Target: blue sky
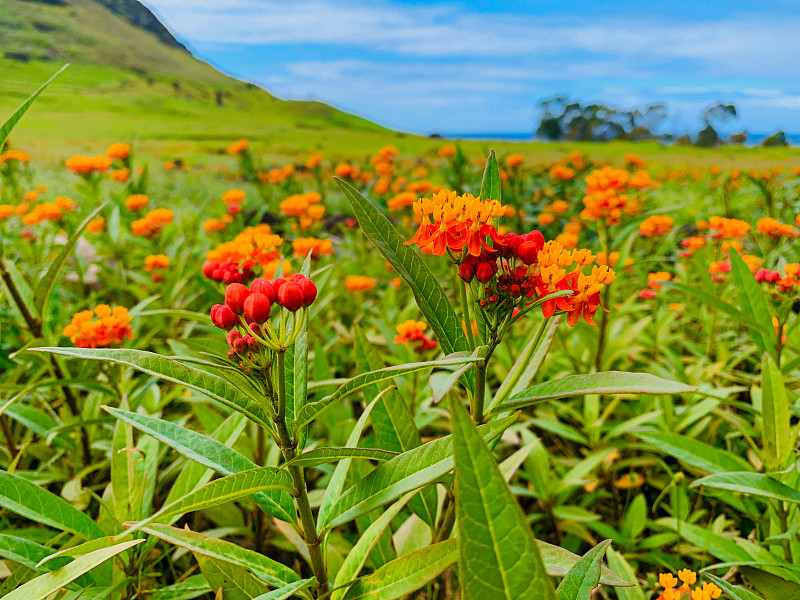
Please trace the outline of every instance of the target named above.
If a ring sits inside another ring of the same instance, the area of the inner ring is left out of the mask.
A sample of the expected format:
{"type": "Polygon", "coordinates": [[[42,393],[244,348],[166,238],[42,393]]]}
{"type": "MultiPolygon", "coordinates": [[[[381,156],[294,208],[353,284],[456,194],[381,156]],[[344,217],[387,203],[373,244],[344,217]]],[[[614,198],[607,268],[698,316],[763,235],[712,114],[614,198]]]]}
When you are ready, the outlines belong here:
{"type": "Polygon", "coordinates": [[[257,83],[281,98],[317,99],[397,129],[419,133],[532,132],[538,119],[537,101],[558,94],[630,109],[664,101],[669,115],[662,128],[677,133],[699,129],[699,113],[719,100],[736,104],[741,117],[724,128],[761,133],[781,129],[800,133],[800,3],[796,0],[746,1],[660,1],[640,0],[500,1],[478,0],[457,2],[378,0],[144,0],[182,41],[186,42],[197,55],[234,76],[257,83]]]}

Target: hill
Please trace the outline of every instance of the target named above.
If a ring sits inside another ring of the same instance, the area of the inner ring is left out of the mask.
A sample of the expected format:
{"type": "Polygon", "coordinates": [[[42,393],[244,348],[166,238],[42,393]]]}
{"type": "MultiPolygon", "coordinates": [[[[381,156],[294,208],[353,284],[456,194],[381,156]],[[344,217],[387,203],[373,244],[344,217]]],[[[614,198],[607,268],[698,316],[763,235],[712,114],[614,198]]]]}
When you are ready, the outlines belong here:
{"type": "Polygon", "coordinates": [[[291,145],[307,141],[309,147],[333,139],[339,146],[352,135],[385,138],[395,132],[318,102],[284,101],[253,85],[231,78],[193,56],[146,7],[136,0],[1,0],[0,5],[0,117],[9,113],[34,89],[66,61],[72,63],[33,107],[16,137],[20,140],[86,145],[87,141],[142,140],[199,141],[230,140],[245,136],[280,146],[291,137],[291,145]]]}

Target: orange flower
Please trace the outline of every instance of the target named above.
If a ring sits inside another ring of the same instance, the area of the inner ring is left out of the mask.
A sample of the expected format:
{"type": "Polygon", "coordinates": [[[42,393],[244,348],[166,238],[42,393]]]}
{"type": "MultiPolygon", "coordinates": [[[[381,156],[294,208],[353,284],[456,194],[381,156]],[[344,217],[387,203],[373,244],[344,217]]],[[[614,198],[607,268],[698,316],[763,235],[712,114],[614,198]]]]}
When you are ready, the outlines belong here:
{"type": "Polygon", "coordinates": [[[31,159],[30,155],[24,152],[20,151],[9,150],[0,155],[0,165],[4,164],[7,162],[12,162],[29,163],[31,159]]]}
{"type": "Polygon", "coordinates": [[[111,165],[111,159],[105,156],[100,155],[92,157],[81,155],[76,155],[66,160],[65,165],[72,171],[77,174],[84,176],[89,176],[95,173],[101,173],[107,171],[111,165]]]}
{"type": "Polygon", "coordinates": [[[169,209],[159,208],[151,211],[146,214],[144,218],[136,220],[131,223],[131,230],[133,235],[151,237],[161,231],[164,225],[172,223],[173,217],[173,211],[169,209]]]}
{"type": "Polygon", "coordinates": [[[9,218],[15,214],[15,205],[0,205],[0,221],[9,218]]]}
{"type": "Polygon", "coordinates": [[[157,255],[150,255],[145,258],[144,272],[149,272],[153,270],[161,270],[169,268],[170,262],[169,258],[163,254],[157,255]]]}
{"type": "Polygon", "coordinates": [[[363,276],[354,275],[352,276],[347,276],[345,280],[345,289],[349,292],[368,291],[375,288],[377,286],[377,282],[374,278],[363,276]]]}
{"type": "Polygon", "coordinates": [[[71,322],[64,330],[64,335],[69,338],[74,345],[79,348],[92,348],[108,346],[123,343],[126,338],[133,339],[133,331],[130,325],[131,319],[126,308],[119,306],[112,308],[106,305],[100,305],[95,308],[94,314],[90,311],[83,311],[74,315],[71,322]]]}
{"type": "Polygon", "coordinates": [[[120,183],[124,183],[128,181],[130,177],[130,170],[127,168],[122,168],[112,172],[110,176],[110,180],[120,183]]]}
{"type": "Polygon", "coordinates": [[[511,154],[506,157],[505,163],[508,168],[514,169],[522,165],[524,161],[524,156],[521,154],[515,153],[517,154],[511,154]]]}
{"type": "Polygon", "coordinates": [[[23,217],[23,225],[31,225],[40,223],[47,220],[57,220],[61,218],[64,210],[70,210],[70,208],[63,208],[55,203],[41,203],[35,207],[32,211],[23,217]]]}
{"type": "Polygon", "coordinates": [[[416,350],[420,351],[437,348],[437,342],[427,337],[423,332],[427,327],[426,323],[422,322],[417,322],[412,319],[400,324],[396,328],[398,334],[394,339],[395,344],[408,344],[414,342],[418,344],[416,350]]]}
{"type": "Polygon", "coordinates": [[[433,199],[421,198],[414,203],[414,212],[422,221],[416,234],[406,245],[416,244],[421,248],[432,247],[433,255],[442,256],[446,249],[460,253],[465,247],[467,253],[474,256],[480,255],[483,250],[494,251],[486,242],[486,236],[500,243],[501,240],[493,224],[494,218],[504,216],[506,208],[496,200],[481,200],[469,194],[458,196],[455,191],[443,190],[433,195],[433,199]]]}
{"type": "Polygon", "coordinates": [[[140,210],[144,208],[148,205],[149,201],[149,196],[142,194],[133,194],[128,197],[124,202],[125,206],[128,210],[132,212],[140,210]]]}
{"type": "Polygon", "coordinates": [[[640,223],[640,232],[643,236],[650,237],[667,235],[671,230],[674,224],[674,218],[664,215],[652,215],[640,223]]]}
{"type": "Polygon", "coordinates": [[[234,219],[230,215],[226,215],[220,219],[216,218],[212,218],[207,220],[203,223],[203,227],[204,231],[208,233],[212,233],[224,230],[227,226],[234,219]]]}
{"type": "Polygon", "coordinates": [[[313,251],[312,258],[318,258],[322,256],[332,254],[333,250],[331,241],[309,237],[301,238],[296,239],[292,242],[293,252],[295,256],[305,258],[309,253],[313,251]]]}
{"type": "Polygon", "coordinates": [[[658,290],[663,287],[660,282],[670,281],[672,278],[672,274],[663,271],[661,272],[655,272],[648,274],[648,287],[653,290],[658,290]]]}
{"type": "Polygon", "coordinates": [[[395,211],[405,207],[412,206],[417,198],[416,194],[410,191],[406,192],[402,192],[396,195],[387,201],[387,207],[389,211],[395,211]]]}
{"type": "Polygon", "coordinates": [[[106,157],[113,160],[114,159],[124,160],[128,158],[130,154],[130,145],[126,143],[115,143],[108,147],[106,151],[106,157]]]}
{"type": "Polygon", "coordinates": [[[222,194],[221,198],[226,206],[234,205],[243,203],[245,199],[246,195],[246,191],[239,189],[231,189],[222,194]]]}
{"type": "Polygon", "coordinates": [[[549,174],[550,178],[555,181],[566,181],[570,180],[574,177],[576,173],[573,169],[563,165],[557,164],[550,169],[549,174]]]}
{"type": "Polygon", "coordinates": [[[231,145],[228,149],[228,153],[231,155],[238,155],[242,154],[248,150],[249,146],[249,140],[245,138],[242,138],[231,145]]]}
{"type": "Polygon", "coordinates": [[[635,196],[630,196],[628,192],[632,190],[642,190],[657,185],[644,170],[632,174],[625,170],[605,167],[593,171],[585,180],[587,184],[586,195],[583,200],[585,207],[581,214],[582,218],[591,221],[602,219],[609,225],[619,224],[623,215],[635,215],[641,212],[641,200],[635,196]]]}
{"type": "Polygon", "coordinates": [[[763,217],[758,220],[756,228],[758,232],[774,238],[787,237],[791,237],[795,235],[795,230],[793,226],[789,224],[785,224],[773,218],[763,217]]]}
{"type": "MultiPolygon", "coordinates": [[[[280,257],[278,249],[283,243],[282,237],[274,234],[268,224],[261,224],[246,228],[233,239],[220,245],[206,254],[207,260],[222,263],[233,263],[240,268],[252,268],[257,265],[261,266],[266,277],[266,269],[271,268],[275,273],[280,257]]],[[[284,274],[290,273],[285,268],[284,274]]]]}
{"type": "Polygon", "coordinates": [[[320,165],[323,158],[322,154],[318,153],[314,153],[306,160],[305,166],[309,169],[314,169],[320,165]]]}
{"type": "Polygon", "coordinates": [[[630,166],[635,168],[642,169],[646,167],[647,161],[641,157],[633,153],[626,153],[624,157],[625,163],[630,166]]]}
{"type": "Polygon", "coordinates": [[[746,236],[750,228],[750,224],[742,220],[726,218],[717,216],[713,216],[708,219],[708,228],[716,233],[712,236],[716,239],[724,238],[733,239],[741,239],[746,236]]]}
{"type": "Polygon", "coordinates": [[[437,151],[438,157],[448,157],[453,156],[456,152],[456,147],[454,144],[451,144],[440,147],[437,151]]]}
{"type": "Polygon", "coordinates": [[[95,234],[103,232],[105,228],[105,219],[102,217],[97,217],[89,222],[87,225],[87,230],[91,233],[95,233],[95,234]]]}
{"type": "Polygon", "coordinates": [[[628,489],[641,487],[644,484],[645,480],[644,476],[634,473],[626,473],[616,480],[613,485],[619,489],[628,489]]]}

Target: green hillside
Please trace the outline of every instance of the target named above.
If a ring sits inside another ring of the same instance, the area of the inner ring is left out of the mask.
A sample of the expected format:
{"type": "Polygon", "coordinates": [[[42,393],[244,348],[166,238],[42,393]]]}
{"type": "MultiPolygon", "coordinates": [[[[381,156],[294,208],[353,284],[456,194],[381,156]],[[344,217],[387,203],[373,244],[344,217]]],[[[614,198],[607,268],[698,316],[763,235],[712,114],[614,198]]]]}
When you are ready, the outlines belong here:
{"type": "Polygon", "coordinates": [[[70,61],[71,67],[61,75],[31,111],[17,134],[17,140],[79,145],[92,141],[130,139],[170,141],[229,140],[244,136],[281,146],[287,140],[293,147],[304,141],[335,139],[338,144],[346,143],[349,136],[385,138],[393,133],[368,121],[315,102],[283,101],[257,87],[229,77],[194,57],[182,47],[145,7],[134,0],[3,0],[0,4],[0,114],[10,113],[24,98],[62,64],[70,61]]]}

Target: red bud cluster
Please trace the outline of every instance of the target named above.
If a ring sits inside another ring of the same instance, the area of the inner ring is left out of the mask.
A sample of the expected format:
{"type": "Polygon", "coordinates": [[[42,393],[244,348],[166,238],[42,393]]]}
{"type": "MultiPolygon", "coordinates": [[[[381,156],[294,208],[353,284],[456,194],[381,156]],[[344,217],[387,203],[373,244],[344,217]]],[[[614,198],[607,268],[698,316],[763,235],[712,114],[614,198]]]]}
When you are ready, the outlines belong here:
{"type": "Polygon", "coordinates": [[[755,280],[758,282],[776,283],[782,278],[780,273],[777,271],[773,271],[763,268],[759,268],[755,275],[755,280]]]}
{"type": "Polygon", "coordinates": [[[244,267],[240,268],[235,262],[231,261],[221,263],[216,261],[206,261],[202,269],[204,276],[215,281],[226,283],[242,283],[253,278],[254,274],[252,270],[248,267],[244,267]]]}

